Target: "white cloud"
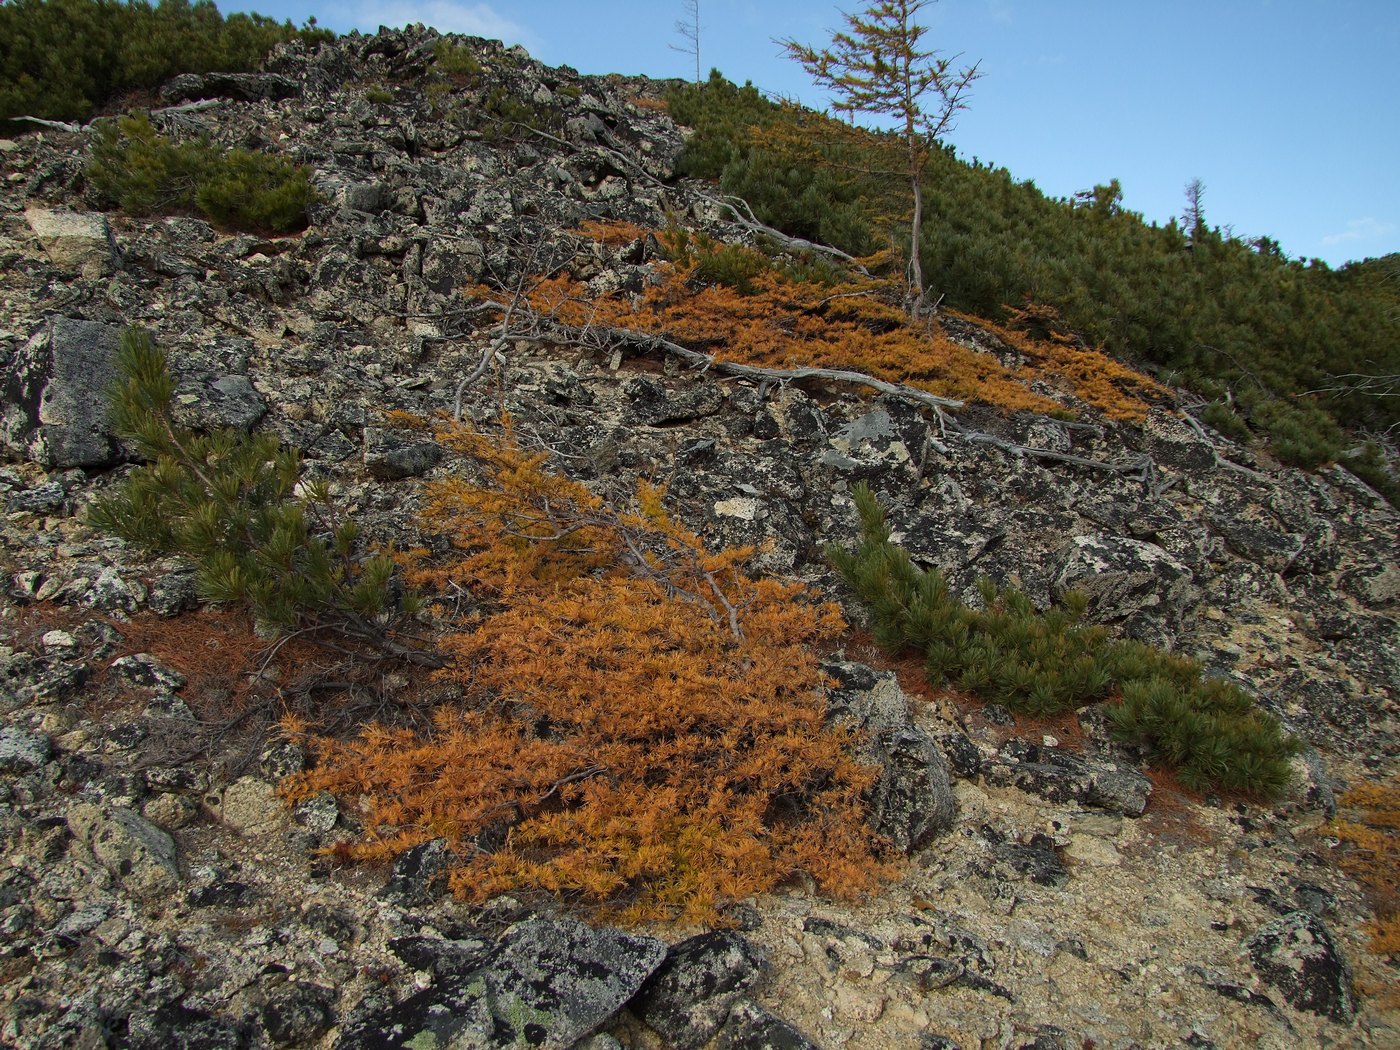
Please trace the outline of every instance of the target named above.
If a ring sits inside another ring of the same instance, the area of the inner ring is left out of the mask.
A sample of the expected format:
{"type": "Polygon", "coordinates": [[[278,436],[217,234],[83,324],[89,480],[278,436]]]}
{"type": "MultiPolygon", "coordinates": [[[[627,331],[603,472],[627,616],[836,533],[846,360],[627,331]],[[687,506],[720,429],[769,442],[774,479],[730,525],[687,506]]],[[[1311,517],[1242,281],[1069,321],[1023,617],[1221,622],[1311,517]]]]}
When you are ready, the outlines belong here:
{"type": "Polygon", "coordinates": [[[453,0],[391,0],[385,3],[374,3],[361,1],[355,10],[353,23],[364,32],[374,32],[380,25],[399,27],[414,23],[421,23],[445,33],[455,33],[502,40],[506,45],[521,44],[533,52],[538,47],[538,40],[530,30],[498,13],[487,2],[464,3],[453,0]]]}
{"type": "Polygon", "coordinates": [[[1383,222],[1373,217],[1349,220],[1344,231],[1327,235],[1322,238],[1323,245],[1333,246],[1353,241],[1372,240],[1393,234],[1396,230],[1396,225],[1391,222],[1383,222]]]}

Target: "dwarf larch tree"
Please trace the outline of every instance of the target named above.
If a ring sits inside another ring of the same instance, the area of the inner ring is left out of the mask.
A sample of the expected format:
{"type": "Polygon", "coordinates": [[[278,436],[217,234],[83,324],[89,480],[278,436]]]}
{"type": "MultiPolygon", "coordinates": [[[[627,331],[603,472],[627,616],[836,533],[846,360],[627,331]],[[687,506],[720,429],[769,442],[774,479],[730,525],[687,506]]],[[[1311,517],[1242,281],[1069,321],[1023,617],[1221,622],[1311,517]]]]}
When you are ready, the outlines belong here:
{"type": "Polygon", "coordinates": [[[440,645],[454,660],[441,676],[460,691],[463,702],[438,708],[430,733],[373,726],[353,741],[316,740],[317,766],[286,786],[295,799],[326,789],[363,803],[366,837],[337,849],[344,858],[389,858],[421,842],[443,837],[458,857],[450,883],[460,898],[480,901],[505,890],[547,892],[585,909],[602,909],[624,920],[714,921],[719,907],[806,872],[826,892],[844,895],[871,888],[884,870],[880,844],[866,825],[863,797],[875,774],[851,759],[845,733],[828,725],[818,651],[829,649],[844,626],[838,610],[799,585],[752,577],[743,569],[749,550],[707,551],[697,536],[666,514],[662,490],[642,483],[630,501],[611,501],[549,468],[547,453],[528,454],[513,441],[451,425],[438,438],[464,457],[464,474],[431,486],[423,524],[443,537],[451,553],[411,558],[409,580],[441,598],[441,616],[455,621],[440,645]]]}
{"type": "Polygon", "coordinates": [[[790,57],[799,62],[819,86],[833,93],[832,108],[852,118],[859,113],[894,119],[905,149],[907,174],[913,198],[908,284],[910,314],[917,317],[924,309],[926,292],[920,257],[924,174],[937,140],[952,128],[956,114],[967,108],[968,89],[980,75],[977,64],[961,69],[953,68],[956,58],[919,47],[927,29],[916,22],[917,15],[933,0],[880,0],[858,15],[844,14],[848,31],[833,33],[831,48],[817,49],[790,39],[780,41],[790,57]]]}

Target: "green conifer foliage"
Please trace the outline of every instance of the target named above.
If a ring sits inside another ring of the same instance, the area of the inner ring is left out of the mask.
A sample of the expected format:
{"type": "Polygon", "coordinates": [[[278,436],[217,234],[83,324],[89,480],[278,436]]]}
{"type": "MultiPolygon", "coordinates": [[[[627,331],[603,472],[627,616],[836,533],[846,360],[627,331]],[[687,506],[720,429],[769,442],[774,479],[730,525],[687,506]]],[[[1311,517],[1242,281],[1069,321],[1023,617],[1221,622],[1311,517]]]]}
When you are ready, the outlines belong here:
{"type": "Polygon", "coordinates": [[[153,88],[180,73],[253,71],[275,44],[297,39],[310,46],[333,38],[333,33],[315,27],[314,18],[301,28],[257,14],[234,13],[225,18],[211,0],[161,0],[154,5],[144,0],[10,0],[0,5],[0,128],[10,118],[22,115],[55,120],[85,120],[122,92],[153,88]]]}
{"type": "Polygon", "coordinates": [[[418,608],[415,596],[397,597],[393,561],[386,555],[364,557],[358,553],[359,527],[334,513],[325,482],[301,483],[299,455],[267,434],[247,435],[230,429],[200,435],[174,425],[170,411],[173,387],[165,356],[142,331],[128,330],[123,336],[118,363],[122,378],[112,391],[112,426],[146,464],[134,470],[124,483],[89,507],[88,521],[150,551],[182,555],[195,563],[201,597],[214,603],[246,603],[256,621],[276,633],[316,627],[339,630],[385,651],[427,664],[436,660],[392,641],[391,627],[418,608]]]}
{"type": "Polygon", "coordinates": [[[158,133],[145,113],[137,113],[100,124],[86,174],[94,189],[130,214],[139,216],[197,211],[226,228],[283,234],[306,227],[307,209],[317,198],[307,169],[276,156],[238,148],[223,151],[204,138],[178,143],[158,133]]]}
{"type": "Polygon", "coordinates": [[[1114,641],[1103,628],[1082,623],[1088,602],[1082,593],[1068,593],[1062,606],[1040,613],[1021,591],[980,582],[983,609],[969,608],[955,597],[940,571],[920,569],[891,539],[883,511],[870,489],[862,485],[853,492],[862,532],[854,549],[831,545],[826,554],[853,593],[869,610],[873,638],[885,650],[923,653],[927,678],[934,683],[950,682],[976,696],[1034,716],[1060,712],[1121,694],[1121,701],[1108,708],[1114,734],[1119,740],[1139,746],[1174,769],[1187,787],[1233,790],[1269,797],[1279,794],[1289,783],[1289,758],[1300,748],[1272,716],[1256,708],[1248,695],[1234,684],[1205,678],[1199,663],[1132,641],[1114,641]]]}

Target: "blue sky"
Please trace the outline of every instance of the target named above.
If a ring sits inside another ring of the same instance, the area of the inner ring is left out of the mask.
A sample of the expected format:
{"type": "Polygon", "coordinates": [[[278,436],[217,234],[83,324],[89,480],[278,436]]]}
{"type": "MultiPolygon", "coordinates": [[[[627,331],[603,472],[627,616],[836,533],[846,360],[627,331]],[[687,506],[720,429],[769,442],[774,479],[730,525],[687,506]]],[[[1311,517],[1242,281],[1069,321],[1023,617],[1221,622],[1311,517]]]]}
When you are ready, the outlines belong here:
{"type": "MultiPolygon", "coordinates": [[[[1184,186],[1194,178],[1203,179],[1206,222],[1247,238],[1271,235],[1291,257],[1322,258],[1334,265],[1400,250],[1400,0],[942,0],[925,11],[929,45],[980,63],[984,75],[950,139],[962,155],[994,163],[1058,197],[1119,178],[1127,207],[1161,223],[1184,210],[1184,186]]],[[[317,0],[224,1],[223,11],[250,10],[300,23],[310,16],[339,33],[414,22],[523,44],[538,60],[591,73],[615,72],[663,77],[693,77],[694,59],[669,47],[684,43],[674,26],[685,14],[681,0],[352,0],[333,5],[317,0]]],[[[700,0],[702,66],[818,107],[826,105],[798,65],[782,57],[774,38],[789,37],[820,46],[841,23],[840,11],[863,7],[805,0],[700,0]]]]}

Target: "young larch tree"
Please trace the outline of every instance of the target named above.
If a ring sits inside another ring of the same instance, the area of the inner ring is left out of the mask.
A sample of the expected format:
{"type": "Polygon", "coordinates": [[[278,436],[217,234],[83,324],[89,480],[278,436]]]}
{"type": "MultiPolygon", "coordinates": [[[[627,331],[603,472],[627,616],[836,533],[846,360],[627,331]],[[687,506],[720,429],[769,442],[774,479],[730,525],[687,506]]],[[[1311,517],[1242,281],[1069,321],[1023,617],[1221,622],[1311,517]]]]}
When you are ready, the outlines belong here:
{"type": "Polygon", "coordinates": [[[944,57],[940,51],[920,49],[920,42],[928,30],[915,22],[920,11],[936,0],[884,0],[868,5],[859,15],[843,14],[848,29],[833,34],[831,47],[818,49],[787,39],[779,41],[789,56],[799,62],[819,86],[833,93],[832,109],[852,120],[857,113],[894,118],[903,141],[913,202],[908,280],[908,310],[916,318],[925,308],[926,292],[921,262],[922,186],[926,165],[939,137],[951,130],[956,114],[967,108],[969,87],[980,75],[977,64],[957,70],[953,65],[959,56],[944,57]]]}

